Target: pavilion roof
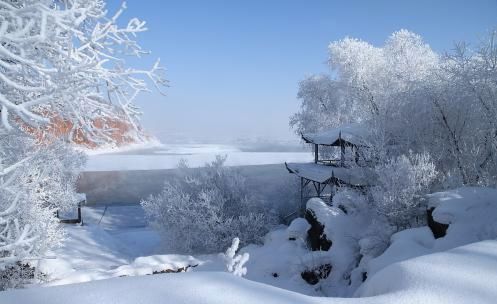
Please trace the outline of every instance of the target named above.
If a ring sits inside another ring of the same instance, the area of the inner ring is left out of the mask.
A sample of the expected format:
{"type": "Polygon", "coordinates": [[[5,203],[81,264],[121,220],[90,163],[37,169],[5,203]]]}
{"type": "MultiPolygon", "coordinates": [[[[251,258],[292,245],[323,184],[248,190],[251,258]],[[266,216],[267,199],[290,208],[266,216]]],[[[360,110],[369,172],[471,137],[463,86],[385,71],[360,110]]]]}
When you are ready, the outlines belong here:
{"type": "Polygon", "coordinates": [[[352,123],[348,124],[344,124],[339,127],[322,131],[315,133],[302,134],[302,138],[303,138],[305,142],[310,143],[321,145],[337,146],[340,145],[340,139],[353,145],[358,146],[369,146],[369,137],[370,133],[368,129],[363,125],[356,123],[352,123]]]}

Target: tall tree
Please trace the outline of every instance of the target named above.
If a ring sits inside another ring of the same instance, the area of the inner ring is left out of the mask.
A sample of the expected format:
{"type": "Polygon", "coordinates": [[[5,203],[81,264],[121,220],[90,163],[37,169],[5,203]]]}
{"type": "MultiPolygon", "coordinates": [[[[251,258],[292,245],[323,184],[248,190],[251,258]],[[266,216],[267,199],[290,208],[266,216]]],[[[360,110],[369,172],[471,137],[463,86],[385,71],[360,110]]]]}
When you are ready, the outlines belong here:
{"type": "Polygon", "coordinates": [[[146,30],[145,23],[133,17],[123,28],[118,25],[118,19],[126,7],[125,3],[114,15],[108,16],[104,0],[0,0],[0,237],[0,271],[24,258],[41,256],[46,250],[61,240],[53,211],[75,205],[77,201],[74,184],[77,173],[83,162],[82,156],[56,140],[40,143],[26,135],[21,130],[46,127],[54,118],[63,121],[70,130],[66,140],[71,141],[77,136],[83,136],[93,142],[108,142],[113,140],[110,135],[111,127],[107,125],[108,120],[119,117],[137,129],[139,110],[133,103],[140,92],[147,91],[150,83],[160,89],[166,84],[158,61],[148,70],[141,70],[128,67],[124,58],[129,55],[139,57],[146,53],[135,40],[136,35],[146,30]]]}

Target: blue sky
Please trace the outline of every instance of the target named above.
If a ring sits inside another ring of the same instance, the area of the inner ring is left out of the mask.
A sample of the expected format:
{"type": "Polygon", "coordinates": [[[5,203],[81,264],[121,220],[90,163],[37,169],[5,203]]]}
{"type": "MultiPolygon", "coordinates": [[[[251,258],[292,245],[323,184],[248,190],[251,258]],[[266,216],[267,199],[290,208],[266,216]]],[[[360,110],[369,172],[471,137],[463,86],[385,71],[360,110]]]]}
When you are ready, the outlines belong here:
{"type": "MultiPolygon", "coordinates": [[[[476,43],[483,34],[497,25],[497,0],[453,1],[356,1],[294,1],[290,0],[214,1],[127,0],[128,9],[123,18],[137,17],[146,21],[149,31],[138,37],[143,47],[152,51],[151,57],[131,64],[145,67],[153,62],[153,58],[159,57],[166,68],[170,86],[165,97],[155,93],[141,96],[139,103],[144,112],[143,123],[146,128],[164,140],[172,137],[214,142],[232,140],[237,138],[258,137],[287,139],[293,136],[288,126],[288,117],[298,109],[297,90],[299,81],[309,74],[327,72],[327,46],[330,42],[348,36],[360,38],[376,45],[381,45],[392,32],[404,28],[418,33],[437,51],[450,50],[454,42],[461,41],[476,43]]],[[[110,11],[114,10],[121,1],[108,1],[110,11]]]]}

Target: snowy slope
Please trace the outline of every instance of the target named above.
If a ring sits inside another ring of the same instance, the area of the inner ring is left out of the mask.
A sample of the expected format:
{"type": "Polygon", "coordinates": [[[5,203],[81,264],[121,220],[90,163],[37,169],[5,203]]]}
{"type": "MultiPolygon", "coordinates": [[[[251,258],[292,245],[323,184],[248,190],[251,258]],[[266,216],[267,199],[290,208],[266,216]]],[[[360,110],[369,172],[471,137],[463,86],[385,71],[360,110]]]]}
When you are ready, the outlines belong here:
{"type": "Polygon", "coordinates": [[[134,277],[128,277],[61,286],[8,291],[0,293],[0,304],[32,303],[49,303],[53,304],[70,302],[74,304],[101,303],[99,304],[116,303],[124,304],[131,303],[238,303],[262,303],[266,304],[287,303],[322,303],[335,304],[339,303],[396,304],[412,304],[416,303],[437,304],[495,303],[497,292],[495,280],[497,276],[497,241],[491,240],[471,244],[448,251],[424,256],[390,265],[369,279],[356,294],[365,298],[329,298],[311,297],[239,278],[227,273],[211,272],[195,272],[134,277]]]}
{"type": "Polygon", "coordinates": [[[429,194],[429,207],[436,207],[433,213],[434,219],[440,223],[449,224],[446,235],[441,238],[435,239],[430,229],[426,226],[400,231],[392,236],[390,246],[382,255],[370,261],[367,269],[368,275],[374,274],[390,264],[423,255],[444,251],[474,242],[497,238],[497,189],[478,187],[463,187],[455,189],[429,194]]]}
{"type": "Polygon", "coordinates": [[[495,303],[497,299],[497,240],[488,240],[460,247],[447,251],[423,256],[390,265],[377,273],[357,291],[356,296],[397,295],[400,299],[395,303],[450,303],[454,304],[463,303],[495,303]]]}

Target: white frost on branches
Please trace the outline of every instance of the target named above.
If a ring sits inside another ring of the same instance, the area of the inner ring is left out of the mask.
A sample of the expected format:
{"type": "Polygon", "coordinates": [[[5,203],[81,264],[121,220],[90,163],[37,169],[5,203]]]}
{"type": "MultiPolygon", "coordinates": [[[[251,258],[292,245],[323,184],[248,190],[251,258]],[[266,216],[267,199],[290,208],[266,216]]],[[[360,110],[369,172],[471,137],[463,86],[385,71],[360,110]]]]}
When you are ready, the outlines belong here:
{"type": "MultiPolygon", "coordinates": [[[[393,33],[380,48],[360,39],[348,38],[333,42],[328,46],[331,72],[327,75],[313,75],[303,80],[300,84],[298,96],[301,101],[300,110],[291,117],[290,124],[297,133],[311,133],[337,127],[345,123],[360,123],[370,130],[369,146],[360,149],[378,177],[374,186],[367,190],[368,204],[363,206],[355,205],[363,211],[374,210],[371,214],[372,222],[358,242],[364,263],[380,254],[388,246],[392,233],[422,223],[426,206],[423,196],[431,191],[464,185],[495,186],[497,179],[497,81],[497,31],[492,32],[472,48],[463,43],[456,44],[455,49],[448,54],[438,54],[416,34],[403,29],[393,33]]],[[[340,200],[340,190],[333,200],[340,200]]],[[[350,206],[347,211],[352,214],[350,206]]]]}
{"type": "Polygon", "coordinates": [[[407,156],[403,155],[397,158],[388,160],[385,164],[379,165],[376,169],[378,176],[377,185],[371,191],[375,205],[375,210],[398,230],[411,227],[413,218],[420,214],[423,210],[421,202],[422,196],[428,192],[430,185],[436,177],[436,169],[428,154],[423,154],[411,155],[407,156]]]}
{"type": "Polygon", "coordinates": [[[19,132],[8,132],[1,130],[0,135],[0,271],[9,265],[26,258],[35,258],[43,255],[46,250],[58,244],[62,240],[63,234],[57,220],[54,215],[57,210],[65,210],[75,207],[78,202],[78,198],[75,185],[78,174],[84,162],[84,156],[62,143],[58,142],[48,145],[39,146],[30,138],[19,132]]]}
{"type": "Polygon", "coordinates": [[[161,193],[149,196],[142,204],[147,217],[153,226],[160,231],[161,236],[168,247],[184,253],[207,253],[218,252],[230,243],[234,237],[240,237],[244,243],[258,243],[261,239],[277,221],[276,217],[269,212],[249,189],[243,175],[235,168],[227,167],[223,165],[226,158],[218,156],[216,160],[207,164],[205,168],[189,168],[183,165],[180,169],[180,178],[166,182],[161,193]]]}
{"type": "Polygon", "coordinates": [[[162,75],[163,71],[158,60],[148,71],[126,67],[125,56],[140,57],[146,53],[135,40],[136,35],[146,30],[145,22],[133,18],[123,28],[118,20],[126,7],[125,2],[115,14],[108,16],[104,0],[18,0],[14,1],[0,0],[0,267],[0,271],[25,258],[36,258],[61,241],[63,234],[54,215],[56,211],[74,207],[78,201],[75,189],[75,181],[85,158],[63,142],[53,138],[45,138],[39,143],[22,132],[37,135],[37,128],[51,128],[50,122],[59,121],[69,132],[63,140],[70,141],[80,136],[94,143],[114,143],[111,134],[113,128],[107,121],[116,120],[137,129],[139,110],[133,103],[140,93],[148,90],[148,82],[159,88],[167,84],[162,75]]]}
{"type": "Polygon", "coordinates": [[[245,263],[249,261],[249,253],[245,253],[236,255],[236,251],[238,250],[240,241],[239,238],[234,238],[231,245],[224,254],[222,253],[220,254],[226,264],[227,271],[231,273],[236,276],[242,277],[242,276],[246,275],[247,271],[247,267],[244,267],[245,263]]]}
{"type": "Polygon", "coordinates": [[[146,53],[134,39],[137,34],[147,30],[144,22],[132,18],[125,27],[118,26],[118,19],[126,7],[125,2],[114,15],[108,17],[104,0],[20,0],[18,1],[0,1],[0,106],[2,127],[9,130],[15,125],[23,124],[36,127],[48,121],[52,116],[72,123],[69,140],[78,129],[92,142],[113,141],[109,136],[107,127],[99,127],[95,125],[97,119],[119,117],[136,128],[139,111],[133,102],[140,92],[148,91],[147,80],[159,88],[166,84],[158,60],[149,71],[126,67],[123,56],[131,56],[140,57],[146,53]]]}
{"type": "Polygon", "coordinates": [[[315,132],[336,127],[344,123],[358,122],[366,125],[373,131],[371,141],[377,150],[372,159],[382,162],[408,154],[412,151],[416,154],[428,153],[440,174],[438,178],[449,188],[463,184],[482,185],[495,185],[497,173],[497,102],[497,31],[492,32],[471,50],[465,43],[457,44],[453,52],[446,54],[438,54],[429,47],[420,36],[406,30],[401,30],[392,34],[381,48],[359,39],[347,38],[329,44],[329,65],[333,72],[328,75],[313,75],[301,81],[298,96],[301,100],[301,110],[292,116],[290,123],[298,134],[315,132]]]}

